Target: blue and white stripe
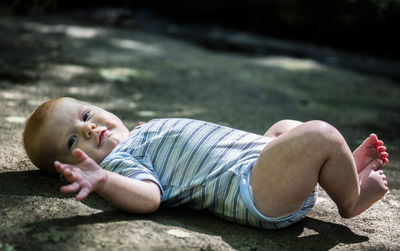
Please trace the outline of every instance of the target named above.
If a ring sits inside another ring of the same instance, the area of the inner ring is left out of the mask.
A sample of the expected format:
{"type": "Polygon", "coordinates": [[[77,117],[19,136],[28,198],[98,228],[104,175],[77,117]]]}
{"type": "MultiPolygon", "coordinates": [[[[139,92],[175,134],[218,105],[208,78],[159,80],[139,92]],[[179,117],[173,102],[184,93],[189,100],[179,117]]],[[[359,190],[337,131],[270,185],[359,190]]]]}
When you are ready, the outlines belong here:
{"type": "Polygon", "coordinates": [[[184,204],[194,209],[204,209],[212,211],[216,215],[241,223],[258,226],[257,219],[251,216],[240,198],[240,182],[244,173],[250,169],[254,164],[262,150],[271,139],[263,136],[207,122],[188,119],[156,119],[142,125],[138,129],[134,129],[130,137],[121,142],[105,159],[101,164],[102,168],[133,178],[143,180],[151,180],[158,184],[162,193],[162,205],[169,207],[179,206],[184,204]]]}

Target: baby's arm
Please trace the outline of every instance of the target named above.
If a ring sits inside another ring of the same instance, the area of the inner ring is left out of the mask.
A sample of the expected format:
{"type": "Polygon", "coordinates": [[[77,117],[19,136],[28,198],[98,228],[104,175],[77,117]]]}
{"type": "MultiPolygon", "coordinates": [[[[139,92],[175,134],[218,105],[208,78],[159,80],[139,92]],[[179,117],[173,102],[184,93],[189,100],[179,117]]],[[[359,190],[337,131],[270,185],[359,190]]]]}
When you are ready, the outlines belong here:
{"type": "Polygon", "coordinates": [[[55,166],[58,172],[62,174],[71,184],[62,187],[61,191],[65,193],[71,193],[78,192],[75,198],[79,201],[87,197],[90,192],[94,191],[115,206],[126,211],[136,213],[150,213],[156,211],[160,204],[160,189],[153,181],[142,181],[129,178],[103,169],[93,160],[89,157],[80,149],[75,149],[73,154],[78,163],[77,165],[64,164],[56,161],[55,166]]]}

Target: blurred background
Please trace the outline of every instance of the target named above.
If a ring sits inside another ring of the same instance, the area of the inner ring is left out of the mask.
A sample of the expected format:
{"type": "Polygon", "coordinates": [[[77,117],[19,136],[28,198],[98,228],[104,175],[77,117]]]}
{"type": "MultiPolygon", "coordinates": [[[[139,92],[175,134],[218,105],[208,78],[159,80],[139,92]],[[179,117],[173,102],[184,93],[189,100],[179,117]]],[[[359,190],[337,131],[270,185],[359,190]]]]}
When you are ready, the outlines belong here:
{"type": "Polygon", "coordinates": [[[111,0],[89,1],[67,0],[14,0],[9,2],[8,6],[12,6],[13,12],[20,15],[50,13],[88,12],[90,18],[96,18],[100,21],[113,23],[119,25],[128,25],[137,18],[166,18],[180,24],[200,25],[204,27],[217,25],[222,27],[253,32],[259,34],[329,46],[375,56],[381,58],[400,59],[400,0],[328,0],[324,1],[312,0],[234,0],[230,1],[222,0],[211,1],[189,0],[173,0],[169,1],[139,0],[134,1],[123,0],[109,1],[111,0]]]}

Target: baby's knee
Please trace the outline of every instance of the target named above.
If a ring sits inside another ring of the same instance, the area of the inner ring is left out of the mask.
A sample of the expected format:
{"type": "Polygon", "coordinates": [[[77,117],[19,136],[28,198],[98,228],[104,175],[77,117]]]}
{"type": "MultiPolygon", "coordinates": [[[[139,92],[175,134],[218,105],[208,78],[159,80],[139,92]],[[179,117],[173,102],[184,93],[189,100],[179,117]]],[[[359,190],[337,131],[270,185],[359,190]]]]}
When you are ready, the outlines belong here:
{"type": "Polygon", "coordinates": [[[308,129],[307,134],[307,136],[311,138],[312,139],[314,144],[318,144],[318,143],[324,146],[340,145],[345,143],[345,141],[343,137],[339,131],[333,126],[326,122],[319,120],[314,120],[304,123],[306,124],[308,129]]]}
{"type": "Polygon", "coordinates": [[[293,128],[298,126],[299,125],[303,124],[302,122],[295,120],[288,119],[284,119],[279,121],[274,124],[276,126],[287,128],[293,128]]]}
{"type": "Polygon", "coordinates": [[[285,133],[302,124],[302,122],[294,120],[285,119],[277,122],[263,135],[272,138],[277,137],[285,133]]]}

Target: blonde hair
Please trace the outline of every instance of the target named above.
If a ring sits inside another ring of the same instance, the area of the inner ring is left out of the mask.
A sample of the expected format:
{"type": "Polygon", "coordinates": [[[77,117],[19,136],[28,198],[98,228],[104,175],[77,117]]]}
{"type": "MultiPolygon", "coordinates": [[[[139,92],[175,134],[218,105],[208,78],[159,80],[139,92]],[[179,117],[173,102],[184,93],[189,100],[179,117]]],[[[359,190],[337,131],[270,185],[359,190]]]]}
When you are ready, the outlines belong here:
{"type": "Polygon", "coordinates": [[[56,172],[53,163],[55,159],[49,158],[49,153],[43,153],[40,148],[41,143],[39,137],[37,137],[38,133],[41,129],[49,117],[49,112],[52,107],[62,98],[56,98],[45,102],[35,109],[25,122],[25,127],[23,133],[23,142],[26,153],[29,158],[33,164],[41,170],[50,173],[54,174],[56,172]]]}

